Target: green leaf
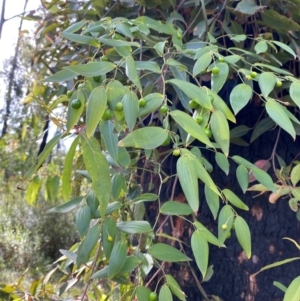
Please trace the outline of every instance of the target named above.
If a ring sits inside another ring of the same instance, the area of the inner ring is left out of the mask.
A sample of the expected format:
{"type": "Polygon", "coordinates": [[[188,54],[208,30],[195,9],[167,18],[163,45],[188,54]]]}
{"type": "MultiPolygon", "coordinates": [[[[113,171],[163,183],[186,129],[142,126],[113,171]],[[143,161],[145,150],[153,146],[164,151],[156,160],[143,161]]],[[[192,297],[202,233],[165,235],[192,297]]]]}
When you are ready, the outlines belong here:
{"type": "Polygon", "coordinates": [[[255,2],[256,1],[243,0],[239,2],[236,7],[235,10],[243,14],[249,15],[253,15],[254,14],[261,9],[261,6],[257,6],[255,2]]]}
{"type": "Polygon", "coordinates": [[[37,174],[31,181],[27,189],[25,198],[28,204],[34,206],[37,200],[38,194],[42,185],[42,181],[37,174]]]}
{"type": "Polygon", "coordinates": [[[217,152],[215,155],[215,159],[220,168],[221,168],[227,176],[229,173],[229,163],[227,158],[224,154],[217,152]]]}
{"type": "Polygon", "coordinates": [[[140,107],[137,116],[140,117],[153,112],[159,108],[162,104],[165,96],[159,93],[152,93],[147,95],[143,98],[146,100],[146,104],[144,107],[140,107]]]}
{"type": "Polygon", "coordinates": [[[136,293],[138,301],[149,301],[149,296],[151,292],[152,291],[148,288],[142,286],[138,286],[136,290],[136,293]]]}
{"type": "Polygon", "coordinates": [[[78,248],[77,258],[76,259],[76,263],[78,268],[83,264],[87,262],[89,259],[90,254],[94,248],[100,236],[100,226],[101,225],[97,224],[90,228],[85,238],[81,243],[78,248]]]}
{"type": "Polygon", "coordinates": [[[115,46],[114,48],[118,54],[122,56],[124,58],[126,58],[131,55],[132,51],[132,48],[129,46],[115,46]]]}
{"type": "Polygon", "coordinates": [[[91,62],[87,64],[70,66],[66,67],[66,69],[75,73],[88,77],[92,77],[97,76],[104,75],[116,68],[116,65],[110,62],[103,61],[101,62],[91,62]]]}
{"type": "Polygon", "coordinates": [[[102,228],[102,241],[103,251],[107,260],[111,259],[110,258],[117,232],[116,222],[115,221],[112,217],[108,217],[104,222],[102,228]],[[112,241],[109,241],[108,239],[109,235],[112,239],[112,241]]]}
{"type": "Polygon", "coordinates": [[[214,219],[216,219],[218,214],[220,204],[219,199],[219,198],[218,194],[217,194],[206,185],[205,184],[204,191],[206,200],[209,207],[214,217],[214,219]]]}
{"type": "Polygon", "coordinates": [[[255,46],[254,49],[256,52],[258,54],[267,52],[268,48],[268,44],[263,40],[259,41],[255,46]]]}
{"type": "Polygon", "coordinates": [[[214,45],[210,45],[197,49],[194,59],[195,60],[207,53],[210,52],[217,52],[218,50],[218,46],[214,45]]]}
{"type": "Polygon", "coordinates": [[[136,198],[133,199],[133,201],[136,205],[138,202],[142,202],[155,201],[158,199],[158,195],[151,193],[146,193],[142,194],[136,198]]]}
{"type": "Polygon", "coordinates": [[[211,117],[210,122],[211,129],[215,140],[225,155],[227,157],[229,153],[229,146],[230,142],[229,137],[229,126],[226,118],[222,112],[217,110],[212,113],[211,117]]]}
{"type": "Polygon", "coordinates": [[[120,231],[131,234],[148,233],[152,231],[152,229],[150,225],[147,221],[128,221],[126,222],[119,222],[117,223],[117,227],[120,231]]]}
{"type": "Polygon", "coordinates": [[[254,130],[251,136],[250,143],[254,142],[258,137],[275,126],[275,124],[273,120],[271,118],[267,117],[259,121],[259,122],[254,129],[254,130]]]}
{"type": "Polygon", "coordinates": [[[248,187],[249,181],[249,174],[248,170],[245,166],[241,165],[239,165],[236,170],[236,177],[239,184],[243,192],[245,193],[248,187]]]}
{"type": "Polygon", "coordinates": [[[99,279],[108,278],[108,270],[109,268],[110,267],[106,266],[104,267],[100,270],[95,273],[91,276],[91,279],[99,279]]]}
{"type": "Polygon", "coordinates": [[[241,83],[234,87],[230,95],[230,103],[235,114],[235,115],[243,108],[244,108],[252,97],[253,92],[251,87],[248,85],[244,83],[241,83]]]}
{"type": "Polygon", "coordinates": [[[225,205],[221,210],[219,214],[218,221],[218,237],[219,239],[223,244],[226,239],[228,234],[231,230],[234,218],[234,215],[232,209],[229,205],[225,205]],[[227,229],[225,230],[221,229],[223,225],[227,225],[227,229]]]}
{"type": "Polygon", "coordinates": [[[98,40],[103,44],[108,46],[117,47],[129,46],[140,47],[140,44],[136,42],[130,42],[123,40],[117,40],[113,39],[105,38],[100,37],[98,40]]]}
{"type": "Polygon", "coordinates": [[[226,198],[230,203],[236,207],[241,209],[244,210],[249,210],[249,207],[244,203],[241,200],[237,195],[230,190],[228,189],[224,189],[222,192],[226,198]]]}
{"type": "Polygon", "coordinates": [[[81,22],[77,22],[73,24],[63,31],[63,33],[73,33],[77,31],[83,27],[86,23],[85,21],[79,21],[81,22]]]}
{"type": "Polygon", "coordinates": [[[191,259],[181,252],[175,248],[163,243],[158,243],[153,245],[149,248],[148,253],[149,254],[153,257],[159,260],[169,262],[179,262],[190,261],[191,259]]]}
{"type": "Polygon", "coordinates": [[[233,138],[238,138],[243,136],[247,134],[251,128],[248,127],[244,125],[240,125],[235,127],[231,130],[230,131],[230,136],[231,140],[233,138]]]}
{"type": "Polygon", "coordinates": [[[259,86],[263,96],[266,98],[274,88],[275,85],[277,81],[277,79],[273,72],[264,72],[260,74],[258,80],[259,86]]]}
{"type": "Polygon", "coordinates": [[[197,173],[195,168],[195,164],[194,164],[196,160],[192,158],[193,157],[186,155],[182,155],[177,161],[177,173],[180,184],[187,200],[189,204],[193,211],[193,212],[197,212],[199,207],[199,195],[198,184],[197,173]]]}
{"type": "Polygon", "coordinates": [[[161,70],[159,66],[156,62],[152,61],[135,61],[135,64],[136,70],[146,70],[151,71],[155,73],[161,74],[161,70]]]}
{"type": "Polygon", "coordinates": [[[173,301],[172,293],[171,292],[167,284],[163,284],[161,288],[160,289],[159,295],[158,298],[159,301],[173,301]]]}
{"type": "Polygon", "coordinates": [[[295,139],[296,135],[296,134],[295,130],[291,121],[287,115],[284,107],[276,101],[270,98],[268,98],[266,105],[266,110],[269,115],[274,121],[276,123],[282,128],[286,131],[295,139]]]}
{"type": "Polygon", "coordinates": [[[66,124],[68,133],[74,127],[80,118],[84,110],[85,104],[85,96],[84,92],[80,90],[74,93],[73,94],[70,100],[68,105],[67,120],[67,124],[66,124]],[[80,108],[76,109],[75,110],[72,106],[72,102],[75,98],[76,99],[80,100],[81,104],[80,108]]]}
{"type": "Polygon", "coordinates": [[[105,217],[105,212],[110,198],[111,190],[111,184],[109,166],[107,160],[101,152],[100,146],[97,140],[92,136],[89,140],[86,136],[82,135],[81,139],[83,150],[83,160],[88,172],[92,179],[92,184],[93,190],[100,203],[100,211],[101,217],[105,217]]]}
{"type": "Polygon", "coordinates": [[[75,154],[76,148],[78,144],[79,138],[79,136],[77,136],[72,143],[69,150],[66,155],[62,177],[62,196],[64,200],[68,200],[70,198],[72,189],[71,180],[71,174],[73,165],[73,161],[75,154]]]}
{"type": "Polygon", "coordinates": [[[93,191],[94,190],[90,190],[86,198],[86,202],[87,204],[90,209],[91,217],[98,217],[99,215],[99,210],[98,212],[99,205],[99,201],[95,195],[93,191]]]}
{"type": "Polygon", "coordinates": [[[294,186],[296,186],[300,179],[300,164],[298,164],[292,169],[291,174],[291,181],[294,186]]]}
{"type": "Polygon", "coordinates": [[[289,90],[290,96],[297,106],[300,107],[300,82],[296,81],[295,81],[291,83],[289,90]]]}
{"type": "Polygon", "coordinates": [[[252,258],[251,257],[251,236],[248,224],[246,222],[241,216],[237,216],[234,223],[236,235],[239,242],[241,246],[245,252],[248,259],[252,258]]]}
{"type": "Polygon", "coordinates": [[[195,64],[193,68],[193,76],[195,76],[206,70],[209,65],[210,65],[212,58],[212,54],[210,52],[206,52],[208,53],[205,53],[201,56],[198,59],[195,64]]]}
{"type": "Polygon", "coordinates": [[[47,200],[49,200],[52,202],[54,202],[56,199],[58,193],[60,181],[60,177],[57,175],[55,176],[48,176],[46,183],[47,200]]]}
{"type": "Polygon", "coordinates": [[[95,88],[94,88],[90,95],[87,103],[86,116],[86,134],[89,139],[93,134],[97,126],[101,119],[106,108],[107,100],[105,88],[103,86],[99,86],[95,88]]]}
{"type": "Polygon", "coordinates": [[[116,276],[123,266],[126,260],[127,254],[127,249],[126,242],[120,241],[118,241],[114,246],[112,250],[109,262],[108,271],[108,278],[111,279],[115,276],[116,276]]]}
{"type": "Polygon", "coordinates": [[[118,144],[118,134],[114,133],[114,130],[115,126],[113,122],[109,121],[101,121],[100,124],[100,131],[103,138],[108,152],[113,159],[113,160],[117,162],[118,160],[118,149],[119,151],[118,144]]]}
{"type": "Polygon", "coordinates": [[[85,44],[90,45],[96,47],[100,47],[100,42],[99,44],[98,40],[93,37],[77,34],[66,32],[64,31],[61,35],[62,37],[67,39],[73,42],[80,44],[85,44]]]}
{"type": "Polygon", "coordinates": [[[90,207],[86,205],[80,207],[76,215],[76,226],[79,233],[81,237],[83,237],[88,229],[89,227],[90,222],[91,218],[91,214],[90,207]]]}
{"type": "Polygon", "coordinates": [[[164,55],[164,51],[165,45],[167,41],[163,41],[156,43],[153,47],[156,51],[159,57],[160,56],[162,57],[164,55]]]}
{"type": "Polygon", "coordinates": [[[167,201],[169,202],[164,203],[160,209],[160,213],[162,214],[169,215],[189,215],[193,212],[190,206],[186,204],[174,201],[167,201]]]}
{"type": "Polygon", "coordinates": [[[284,50],[289,53],[295,58],[296,58],[296,54],[293,49],[289,46],[281,42],[277,41],[272,41],[273,44],[275,44],[284,50]]]}
{"type": "Polygon", "coordinates": [[[168,285],[172,293],[178,298],[182,301],[185,301],[186,299],[186,297],[184,293],[181,289],[181,288],[175,279],[170,275],[165,275],[165,278],[168,285]]]}
{"type": "Polygon", "coordinates": [[[211,88],[214,92],[218,93],[224,85],[228,77],[229,72],[229,68],[228,64],[224,62],[225,63],[218,63],[214,65],[219,68],[219,74],[216,75],[212,74],[211,81],[211,88]]]}
{"type": "Polygon", "coordinates": [[[119,146],[124,147],[132,147],[146,149],[154,149],[161,145],[167,138],[168,137],[168,133],[166,130],[159,127],[153,127],[148,127],[135,130],[127,135],[125,138],[120,141],[119,142],[119,146]]]}
{"type": "Polygon", "coordinates": [[[136,67],[135,62],[132,56],[128,56],[130,57],[127,57],[125,63],[126,63],[125,72],[128,77],[135,85],[141,92],[142,88],[140,81],[139,75],[138,75],[136,67]]]}
{"type": "Polygon", "coordinates": [[[119,274],[126,274],[131,272],[141,263],[141,259],[135,256],[127,256],[124,264],[119,272],[119,274]]]}
{"type": "Polygon", "coordinates": [[[207,94],[200,88],[197,86],[188,82],[182,80],[176,79],[172,79],[167,81],[166,82],[166,83],[170,83],[176,86],[186,94],[189,98],[194,100],[198,103],[203,107],[208,109],[212,109],[212,106],[207,94]]]}
{"type": "Polygon", "coordinates": [[[261,63],[255,63],[254,66],[264,67],[273,71],[279,74],[285,74],[283,75],[293,76],[293,74],[283,69],[278,68],[271,65],[269,65],[261,63]]]}
{"type": "Polygon", "coordinates": [[[170,114],[175,121],[189,134],[193,137],[197,139],[207,145],[213,147],[212,143],[210,141],[199,124],[190,116],[184,112],[177,110],[173,110],[170,114]]]}
{"type": "Polygon", "coordinates": [[[197,220],[194,224],[198,230],[199,231],[200,231],[202,235],[205,239],[208,242],[219,247],[225,247],[225,245],[215,236],[203,225],[199,222],[197,220]]]}
{"type": "Polygon", "coordinates": [[[37,163],[30,168],[25,174],[24,176],[24,180],[25,180],[32,176],[39,168],[47,158],[50,154],[54,147],[55,147],[62,136],[64,134],[59,134],[52,138],[46,145],[44,149],[39,155],[37,158],[37,163]]]}
{"type": "Polygon", "coordinates": [[[262,170],[262,169],[255,167],[256,168],[252,168],[252,172],[255,178],[262,184],[270,190],[274,192],[276,192],[275,186],[272,179],[269,174],[262,170]]]}
{"type": "Polygon", "coordinates": [[[125,178],[122,174],[118,173],[116,173],[112,178],[111,180],[112,184],[112,196],[114,200],[117,200],[119,197],[122,190],[126,191],[126,182],[125,178]]]}
{"type": "Polygon", "coordinates": [[[279,282],[275,281],[273,283],[274,287],[275,286],[284,292],[286,292],[287,289],[288,288],[279,282]]]}
{"type": "Polygon", "coordinates": [[[70,211],[77,207],[83,199],[83,197],[81,196],[79,196],[65,203],[50,209],[45,212],[48,213],[65,213],[70,211]]]}
{"type": "Polygon", "coordinates": [[[196,230],[192,235],[191,240],[191,246],[196,262],[197,265],[201,273],[204,279],[207,271],[208,264],[209,250],[207,241],[204,236],[200,230],[196,230]]]}
{"type": "Polygon", "coordinates": [[[67,69],[62,69],[64,70],[59,71],[53,75],[48,77],[43,80],[45,82],[61,82],[70,80],[78,76],[78,74],[72,71],[67,69]]]}
{"type": "Polygon", "coordinates": [[[126,92],[122,100],[123,104],[123,110],[125,118],[125,120],[128,126],[130,132],[131,131],[132,131],[136,123],[136,120],[138,115],[139,105],[139,101],[136,94],[131,90],[127,92],[126,92]]]}

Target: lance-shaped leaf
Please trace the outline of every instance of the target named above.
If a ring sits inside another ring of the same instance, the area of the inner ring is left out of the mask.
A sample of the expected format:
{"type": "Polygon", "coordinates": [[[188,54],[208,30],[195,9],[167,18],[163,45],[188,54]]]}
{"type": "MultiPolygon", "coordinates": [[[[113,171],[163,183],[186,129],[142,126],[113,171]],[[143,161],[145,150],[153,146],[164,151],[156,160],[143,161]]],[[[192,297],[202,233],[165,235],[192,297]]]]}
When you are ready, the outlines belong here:
{"type": "Polygon", "coordinates": [[[164,97],[162,94],[158,93],[152,93],[147,95],[143,98],[146,100],[146,104],[144,107],[140,107],[138,113],[138,117],[144,116],[145,115],[151,113],[157,109],[162,105],[164,98],[164,97]]]}
{"type": "Polygon", "coordinates": [[[219,68],[219,74],[215,75],[212,75],[211,82],[211,84],[212,90],[218,93],[224,85],[227,79],[229,72],[229,68],[228,64],[224,62],[225,63],[218,63],[217,62],[216,67],[219,68]]]}
{"type": "Polygon", "coordinates": [[[288,287],[285,293],[285,295],[283,301],[295,301],[300,300],[300,276],[299,276],[295,278],[288,287]]]}
{"type": "Polygon", "coordinates": [[[149,296],[151,292],[152,291],[148,288],[142,286],[138,286],[136,290],[137,300],[140,301],[149,301],[149,296]]]}
{"type": "Polygon", "coordinates": [[[219,247],[225,247],[225,245],[215,236],[205,227],[201,223],[196,221],[194,224],[201,233],[207,242],[208,242],[219,247]]]}
{"type": "Polygon", "coordinates": [[[95,194],[99,201],[100,205],[100,211],[101,217],[105,216],[106,209],[110,198],[111,190],[111,184],[109,166],[107,161],[103,154],[101,153],[100,146],[97,140],[92,136],[89,140],[85,135],[81,135],[81,139],[83,150],[83,159],[88,172],[92,179],[92,186],[95,194]]]}
{"type": "Polygon", "coordinates": [[[291,172],[291,181],[294,186],[297,186],[295,185],[299,182],[300,178],[300,164],[298,164],[294,167],[293,168],[291,172]]]}
{"type": "Polygon", "coordinates": [[[199,124],[190,116],[184,112],[178,110],[174,110],[170,114],[175,121],[189,134],[193,137],[197,139],[207,145],[213,147],[212,143],[210,141],[199,124]]]}
{"type": "Polygon", "coordinates": [[[177,172],[178,178],[186,198],[190,206],[194,212],[197,212],[199,207],[199,198],[198,181],[197,172],[195,166],[195,162],[198,160],[195,160],[192,156],[184,155],[178,159],[177,164],[177,172]]]}
{"type": "Polygon", "coordinates": [[[39,191],[42,185],[42,181],[38,175],[36,175],[31,181],[27,189],[25,198],[28,204],[33,206],[36,203],[39,191]]]}
{"type": "Polygon", "coordinates": [[[222,192],[226,198],[230,203],[236,207],[241,209],[244,210],[249,210],[249,207],[244,203],[240,199],[237,195],[230,190],[228,189],[223,189],[222,192]]]}
{"type": "Polygon", "coordinates": [[[235,114],[236,115],[241,109],[245,107],[251,98],[253,93],[252,88],[248,85],[244,83],[241,83],[234,87],[230,94],[230,103],[233,110],[235,114]]]}
{"type": "Polygon", "coordinates": [[[200,230],[196,230],[192,235],[191,240],[191,246],[196,262],[197,265],[201,273],[204,279],[207,271],[208,264],[209,250],[207,241],[204,236],[202,232],[200,230]]]}
{"type": "Polygon", "coordinates": [[[215,155],[215,159],[220,168],[224,171],[227,176],[229,172],[229,163],[227,157],[223,154],[219,152],[218,151],[215,155]]]}
{"type": "Polygon", "coordinates": [[[87,103],[86,118],[86,134],[88,138],[92,136],[97,126],[101,119],[106,108],[107,100],[105,88],[103,86],[99,86],[95,88],[94,88],[90,95],[87,103]]]}
{"type": "Polygon", "coordinates": [[[249,181],[249,174],[248,170],[245,166],[241,165],[239,165],[236,170],[236,177],[239,184],[243,192],[245,193],[248,187],[249,181]]]}
{"type": "Polygon", "coordinates": [[[69,132],[79,120],[83,112],[85,105],[85,96],[83,92],[81,90],[74,93],[73,94],[70,100],[68,105],[67,120],[67,131],[69,132]],[[80,108],[76,109],[75,110],[72,106],[72,102],[74,99],[78,99],[81,103],[81,104],[80,108]]]}
{"type": "Polygon", "coordinates": [[[232,209],[229,205],[225,205],[221,210],[219,214],[218,221],[218,237],[219,239],[223,244],[226,239],[228,234],[231,230],[234,219],[234,215],[232,209]],[[225,225],[227,226],[225,230],[224,228],[224,224],[225,225]]]}
{"type": "Polygon", "coordinates": [[[193,68],[193,76],[195,76],[206,70],[209,65],[210,65],[212,58],[212,54],[210,52],[206,52],[208,53],[205,53],[201,56],[198,59],[195,64],[193,68]]]}
{"type": "Polygon", "coordinates": [[[72,144],[65,158],[64,169],[63,168],[62,181],[62,196],[64,200],[68,200],[70,198],[72,189],[71,182],[71,175],[73,164],[73,160],[78,143],[79,139],[79,136],[77,136],[72,143],[72,144]]]}
{"type": "Polygon", "coordinates": [[[170,83],[176,86],[186,94],[189,98],[194,100],[198,103],[203,107],[208,109],[212,109],[212,106],[207,94],[200,88],[197,86],[186,81],[181,80],[177,79],[171,79],[173,80],[168,80],[167,83],[170,83]]]}
{"type": "Polygon", "coordinates": [[[289,90],[290,96],[297,106],[300,107],[300,82],[296,81],[295,81],[291,83],[289,90]]]}
{"type": "Polygon", "coordinates": [[[168,136],[168,131],[162,128],[158,127],[148,127],[144,128],[138,129],[130,133],[123,139],[119,142],[119,146],[124,147],[132,147],[146,149],[154,149],[161,145],[167,138],[168,136]]]}
{"type": "Polygon", "coordinates": [[[90,77],[104,75],[109,72],[116,68],[116,65],[110,62],[103,61],[101,62],[92,62],[87,64],[70,66],[66,67],[66,69],[75,73],[85,76],[90,77]]]}
{"type": "Polygon", "coordinates": [[[49,200],[53,202],[56,198],[58,193],[60,181],[60,177],[57,175],[55,176],[48,176],[46,183],[47,200],[49,200]]]}
{"type": "Polygon", "coordinates": [[[282,128],[286,131],[295,139],[296,134],[295,131],[294,127],[286,112],[286,108],[284,107],[276,101],[270,98],[267,99],[266,108],[267,112],[269,115],[274,121],[276,123],[282,128]]]}
{"type": "Polygon", "coordinates": [[[206,200],[210,210],[212,213],[214,217],[215,220],[217,217],[220,205],[219,199],[219,195],[212,190],[206,185],[205,184],[204,191],[206,200]]]}
{"type": "Polygon", "coordinates": [[[155,258],[162,261],[171,262],[177,262],[190,261],[191,259],[177,249],[173,247],[166,244],[160,243],[158,243],[153,245],[149,248],[148,253],[155,258]]]}
{"type": "Polygon", "coordinates": [[[161,288],[160,289],[159,295],[158,297],[158,301],[173,301],[172,293],[171,293],[170,289],[167,284],[163,284],[161,288]]]}
{"type": "Polygon", "coordinates": [[[250,139],[250,143],[254,142],[258,137],[275,126],[275,124],[273,120],[269,117],[268,117],[259,121],[259,122],[254,129],[250,139]]]}
{"type": "Polygon", "coordinates": [[[139,105],[139,101],[136,94],[131,90],[126,92],[122,100],[123,104],[123,110],[125,118],[125,120],[128,126],[130,132],[131,131],[132,131],[136,123],[136,120],[138,115],[139,105]]]}
{"type": "Polygon", "coordinates": [[[245,252],[248,258],[252,257],[251,256],[251,236],[248,224],[246,222],[241,216],[237,216],[235,219],[234,226],[235,224],[235,230],[237,237],[238,240],[241,246],[245,252]]]}
{"type": "Polygon", "coordinates": [[[126,59],[126,61],[125,72],[128,77],[135,85],[139,90],[142,90],[142,87],[140,81],[139,75],[138,75],[136,67],[135,62],[132,56],[128,56],[126,59]]]}
{"type": "Polygon", "coordinates": [[[73,42],[80,44],[85,44],[90,45],[95,47],[99,47],[100,45],[100,44],[96,38],[89,36],[77,34],[66,32],[65,31],[60,35],[63,37],[73,42]]]}
{"type": "Polygon", "coordinates": [[[85,234],[89,226],[91,218],[91,211],[89,206],[85,205],[81,207],[80,207],[76,215],[76,226],[79,233],[82,238],[85,234]]]}
{"type": "Polygon", "coordinates": [[[147,221],[129,221],[125,222],[118,222],[117,224],[117,228],[121,231],[126,233],[133,234],[148,233],[152,231],[152,229],[150,225],[147,221]]]}
{"type": "Polygon", "coordinates": [[[114,246],[111,253],[108,270],[108,278],[111,279],[115,276],[116,276],[123,266],[126,260],[127,252],[127,250],[126,243],[122,241],[118,241],[114,246]]]}
{"type": "Polygon", "coordinates": [[[181,289],[181,288],[176,280],[170,275],[165,275],[165,278],[168,285],[173,294],[178,297],[181,301],[185,301],[186,299],[186,297],[184,293],[181,289]]]}
{"type": "Polygon", "coordinates": [[[78,74],[72,71],[67,69],[62,69],[64,70],[59,71],[53,75],[48,77],[45,80],[44,78],[44,82],[61,82],[70,80],[78,76],[78,74]]]}
{"type": "Polygon", "coordinates": [[[276,76],[271,72],[264,72],[259,75],[259,79],[258,80],[259,86],[264,97],[267,97],[274,88],[275,85],[277,81],[276,76]]]}
{"type": "Polygon", "coordinates": [[[169,201],[165,203],[164,203],[160,209],[160,213],[167,215],[189,215],[193,212],[190,206],[187,204],[182,203],[174,201],[169,201]]]}
{"type": "Polygon", "coordinates": [[[83,197],[81,196],[79,196],[65,203],[50,209],[45,213],[65,213],[70,211],[77,207],[83,199],[83,197]]]}
{"type": "Polygon", "coordinates": [[[108,152],[113,159],[113,160],[117,162],[118,160],[118,135],[115,133],[113,133],[115,127],[113,122],[109,121],[101,121],[100,124],[100,128],[101,134],[103,138],[108,152]]]}
{"type": "Polygon", "coordinates": [[[214,111],[211,116],[210,124],[213,135],[215,140],[218,144],[227,158],[229,151],[230,138],[229,131],[229,126],[226,118],[222,112],[220,111],[214,111]]]}

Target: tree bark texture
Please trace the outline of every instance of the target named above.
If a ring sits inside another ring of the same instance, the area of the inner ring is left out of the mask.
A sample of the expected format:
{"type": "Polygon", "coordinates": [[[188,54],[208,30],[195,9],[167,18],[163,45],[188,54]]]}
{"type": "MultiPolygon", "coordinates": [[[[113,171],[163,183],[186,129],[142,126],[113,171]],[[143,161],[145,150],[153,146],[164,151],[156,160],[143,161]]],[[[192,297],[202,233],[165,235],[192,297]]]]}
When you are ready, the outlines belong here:
{"type": "MultiPolygon", "coordinates": [[[[248,260],[238,242],[234,229],[230,238],[225,241],[226,248],[219,248],[210,244],[209,265],[214,265],[214,274],[210,281],[202,284],[205,291],[208,295],[215,295],[226,301],[278,301],[283,299],[283,293],[273,285],[273,281],[279,281],[288,287],[292,279],[300,275],[300,260],[262,272],[253,279],[249,277],[266,265],[289,258],[300,256],[299,251],[292,242],[282,239],[288,237],[300,242],[299,222],[296,217],[296,213],[289,208],[288,202],[289,198],[281,198],[274,205],[268,202],[269,192],[255,198],[258,193],[249,192],[243,193],[237,181],[235,172],[237,165],[230,159],[230,172],[228,176],[215,164],[211,177],[221,189],[228,188],[235,192],[249,207],[249,212],[237,209],[237,213],[245,219],[250,227],[252,242],[252,257],[248,260]]],[[[278,126],[274,129],[264,134],[247,147],[232,145],[230,149],[230,156],[239,155],[253,163],[258,160],[270,158],[278,132],[278,126]]],[[[205,300],[201,295],[188,265],[173,264],[165,266],[167,272],[174,276],[182,287],[183,291],[187,294],[188,300],[199,301],[205,300]]],[[[289,165],[298,154],[300,150],[299,138],[295,141],[286,133],[282,129],[276,151],[276,153],[289,165]]],[[[185,242],[190,246],[190,237],[193,231],[192,227],[181,219],[172,217],[164,225],[162,231],[185,242]]],[[[208,208],[203,189],[204,185],[200,184],[200,208],[197,219],[217,236],[217,224],[208,208]]],[[[262,112],[262,107],[256,107],[252,104],[242,111],[239,118],[243,119],[242,124],[253,127],[262,112]]],[[[176,170],[176,158],[172,155],[170,160],[163,165],[169,169],[167,174],[174,174],[176,170]]],[[[171,200],[171,185],[164,184],[162,191],[162,200],[171,200]]],[[[148,216],[152,222],[157,214],[157,205],[153,203],[147,207],[148,216]]],[[[193,258],[190,248],[178,244],[173,241],[164,240],[163,242],[182,248],[189,257],[193,258]]],[[[175,200],[184,201],[179,182],[177,183],[174,196],[175,200]]],[[[215,161],[214,152],[205,151],[201,152],[212,165],[215,161]]],[[[201,280],[201,275],[194,262],[193,267],[199,280],[201,280]]],[[[242,138],[249,142],[251,133],[242,138]]],[[[274,170],[270,168],[269,173],[274,178],[274,170]]],[[[165,217],[161,217],[159,225],[164,221],[165,217]]]]}

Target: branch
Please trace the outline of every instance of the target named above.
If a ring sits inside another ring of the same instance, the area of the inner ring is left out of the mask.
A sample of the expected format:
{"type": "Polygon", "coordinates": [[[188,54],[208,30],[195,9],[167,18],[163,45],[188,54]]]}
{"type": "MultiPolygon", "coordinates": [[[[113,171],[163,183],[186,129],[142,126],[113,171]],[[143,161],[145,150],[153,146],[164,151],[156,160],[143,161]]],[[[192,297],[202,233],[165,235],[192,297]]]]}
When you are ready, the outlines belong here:
{"type": "Polygon", "coordinates": [[[3,0],[2,5],[1,15],[0,20],[0,40],[1,38],[3,26],[6,20],[5,19],[5,12],[6,4],[6,0],[3,0]]]}

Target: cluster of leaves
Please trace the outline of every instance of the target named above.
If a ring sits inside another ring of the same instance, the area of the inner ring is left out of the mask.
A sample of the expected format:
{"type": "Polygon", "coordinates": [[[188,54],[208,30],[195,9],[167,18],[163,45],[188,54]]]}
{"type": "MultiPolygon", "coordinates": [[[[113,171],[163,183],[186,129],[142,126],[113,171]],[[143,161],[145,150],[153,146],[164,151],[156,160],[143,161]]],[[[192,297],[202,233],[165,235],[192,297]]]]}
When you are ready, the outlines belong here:
{"type": "MultiPolygon", "coordinates": [[[[292,73],[282,67],[283,63],[296,56],[293,37],[290,46],[267,35],[247,36],[240,24],[234,21],[220,25],[226,34],[222,37],[218,32],[215,18],[208,19],[202,2],[203,18],[194,15],[190,27],[186,27],[186,19],[172,8],[164,21],[143,15],[136,18],[116,17],[103,17],[97,21],[79,20],[64,30],[60,35],[71,47],[71,54],[59,57],[59,67],[74,54],[74,59],[62,69],[45,79],[53,92],[49,102],[42,104],[50,114],[50,118],[62,132],[50,140],[32,168],[25,174],[25,180],[32,177],[60,140],[74,133],[78,136],[73,141],[65,161],[61,186],[65,203],[50,210],[54,214],[76,210],[76,227],[82,239],[69,250],[61,250],[60,271],[73,274],[71,281],[64,275],[59,282],[67,282],[60,287],[60,295],[82,279],[86,282],[83,297],[87,296],[92,300],[103,297],[98,285],[104,278],[110,285],[109,299],[118,294],[129,300],[135,297],[140,301],[157,300],[172,300],[172,294],[184,301],[186,296],[173,276],[164,273],[164,262],[188,262],[193,260],[173,245],[183,245],[181,241],[157,230],[158,217],[151,223],[143,220],[145,211],[144,202],[156,201],[160,215],[180,216],[189,222],[193,229],[190,245],[195,261],[202,275],[202,281],[195,279],[201,289],[201,282],[208,281],[214,273],[209,263],[209,243],[224,248],[226,239],[234,228],[238,240],[247,257],[251,258],[251,234],[247,223],[239,214],[239,210],[249,210],[248,206],[230,189],[217,186],[210,174],[213,165],[205,158],[205,153],[214,151],[216,163],[227,176],[231,162],[237,165],[236,178],[243,192],[248,190],[271,191],[270,199],[292,194],[291,206],[299,215],[297,185],[299,179],[298,164],[292,170],[292,184],[285,174],[291,170],[276,153],[276,143],[271,159],[253,164],[240,156],[230,156],[230,144],[249,145],[242,137],[252,130],[251,143],[271,128],[278,127],[278,136],[282,128],[294,138],[299,131],[300,122],[288,108],[300,105],[299,91],[300,83],[292,73]],[[235,126],[237,113],[256,97],[267,113],[252,129],[244,125],[235,126]],[[194,218],[193,223],[185,217],[197,215],[199,207],[199,180],[203,183],[206,200],[214,219],[218,221],[217,237],[194,218]],[[177,177],[187,201],[186,205],[172,199],[162,204],[161,189],[164,181],[177,177]],[[77,160],[82,160],[86,169],[75,172],[92,183],[86,194],[72,191],[72,166],[76,153],[80,154],[77,160]],[[143,171],[151,172],[159,178],[159,187],[154,191],[152,180],[143,194],[137,176],[141,161],[146,161],[143,171]],[[154,265],[163,275],[157,283],[157,292],[151,292],[143,281],[154,265]],[[237,77],[239,82],[230,93],[229,102],[221,97],[219,93],[231,76],[237,77]],[[165,174],[162,163],[173,155],[178,157],[175,174],[165,174]],[[275,170],[275,155],[283,168],[276,174],[280,184],[275,184],[267,171],[270,160],[275,170]],[[54,112],[58,109],[67,111],[60,119],[54,112]],[[192,39],[186,37],[194,21],[193,34],[192,39]],[[171,241],[171,245],[159,241],[160,236],[171,241]],[[260,183],[248,188],[249,184],[256,180],[260,183]],[[224,37],[230,46],[221,44],[224,37]],[[64,82],[68,83],[69,91],[64,87],[64,82]]],[[[244,19],[259,13],[265,24],[271,28],[285,30],[286,17],[280,16],[280,25],[272,20],[279,14],[274,10],[255,5],[254,1],[241,1],[234,7],[226,7],[226,15],[232,13],[244,19]]],[[[84,9],[89,12],[103,11],[105,3],[97,5],[92,1],[93,10],[84,9]]],[[[296,293],[294,281],[287,290],[285,300],[296,293]]],[[[197,7],[197,3],[189,3],[184,8],[197,7]]],[[[158,3],[163,7],[172,7],[167,3],[158,3]]],[[[146,1],[136,1],[144,7],[146,1]]],[[[46,26],[44,35],[51,30],[46,26]]]]}

